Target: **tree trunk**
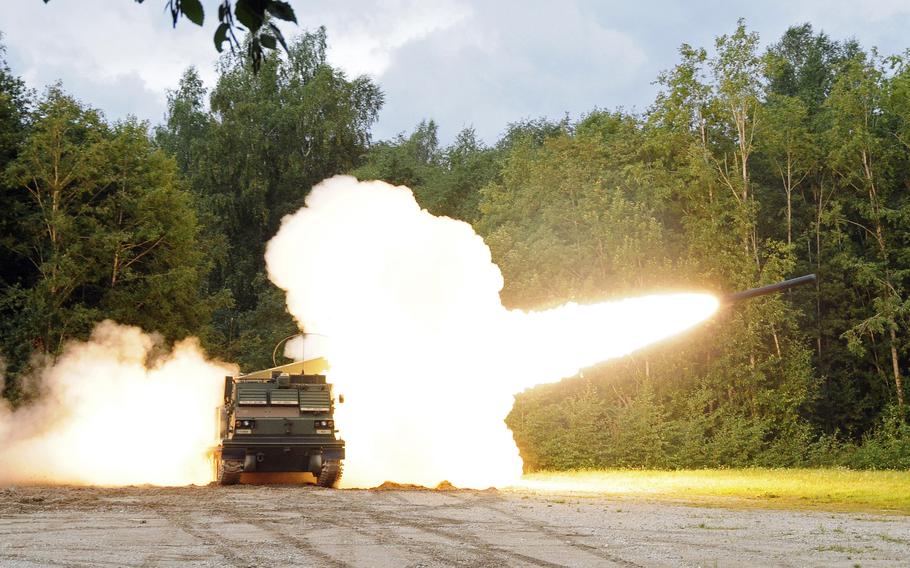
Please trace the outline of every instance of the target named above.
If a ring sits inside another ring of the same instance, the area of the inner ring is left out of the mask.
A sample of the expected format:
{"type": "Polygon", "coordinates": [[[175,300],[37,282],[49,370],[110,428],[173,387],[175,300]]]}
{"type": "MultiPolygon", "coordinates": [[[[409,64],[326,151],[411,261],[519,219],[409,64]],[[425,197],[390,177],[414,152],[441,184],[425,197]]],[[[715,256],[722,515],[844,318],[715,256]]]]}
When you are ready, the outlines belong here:
{"type": "Polygon", "coordinates": [[[786,192],[786,204],[787,242],[788,246],[792,244],[792,192],[793,188],[792,181],[792,160],[789,152],[788,151],[787,160],[787,177],[785,190],[786,192]]]}
{"type": "Polygon", "coordinates": [[[820,183],[818,190],[818,200],[817,204],[815,236],[816,244],[816,273],[820,276],[815,280],[816,294],[816,317],[817,339],[817,347],[819,367],[821,369],[823,358],[822,329],[821,317],[820,284],[821,262],[821,251],[820,247],[821,237],[821,222],[823,202],[823,187],[820,183]]]}
{"type": "Polygon", "coordinates": [[[901,416],[903,416],[903,409],[904,403],[902,383],[902,378],[900,372],[897,348],[897,340],[895,331],[892,327],[890,330],[890,347],[892,368],[895,386],[897,396],[898,406],[901,412],[901,416]]]}
{"type": "Polygon", "coordinates": [[[778,335],[776,332],[776,328],[772,324],[772,336],[775,347],[776,354],[779,359],[782,359],[782,354],[779,340],[778,335]]]}
{"type": "MultiPolygon", "coordinates": [[[[888,258],[876,188],[870,155],[864,150],[861,154],[864,171],[868,184],[868,194],[870,206],[875,223],[875,233],[882,261],[886,264],[884,278],[886,286],[885,294],[893,293],[890,271],[888,267],[888,258]]],[[[899,358],[897,348],[896,319],[892,313],[890,319],[891,326],[889,330],[891,362],[897,401],[902,417],[904,403],[902,383],[902,378],[900,372],[899,358]]]]}
{"type": "Polygon", "coordinates": [[[120,265],[120,251],[119,246],[115,251],[112,264],[112,271],[110,284],[113,289],[117,283],[118,273],[120,265]]]}

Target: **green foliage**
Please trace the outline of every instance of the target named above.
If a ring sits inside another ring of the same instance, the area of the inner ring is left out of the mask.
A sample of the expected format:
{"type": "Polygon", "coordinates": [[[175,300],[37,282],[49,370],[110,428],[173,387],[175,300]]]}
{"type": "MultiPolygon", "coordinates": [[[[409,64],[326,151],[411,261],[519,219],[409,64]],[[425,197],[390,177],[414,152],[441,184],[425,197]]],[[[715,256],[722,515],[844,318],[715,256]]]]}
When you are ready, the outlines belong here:
{"type": "Polygon", "coordinates": [[[406,137],[401,133],[394,142],[379,142],[370,148],[368,159],[352,173],[360,179],[380,179],[395,185],[403,185],[419,192],[436,174],[442,159],[438,141],[438,127],[434,121],[421,121],[410,136],[406,137]]]}
{"type": "MultiPolygon", "coordinates": [[[[223,43],[228,42],[232,52],[242,46],[237,36],[237,31],[244,30],[248,33],[245,39],[247,57],[254,72],[258,72],[265,56],[263,48],[275,51],[279,42],[287,52],[288,47],[281,31],[271,20],[275,19],[297,23],[296,15],[290,4],[284,0],[218,0],[218,17],[219,23],[214,34],[214,44],[219,53],[223,51],[223,43]]],[[[166,0],[166,7],[175,28],[181,17],[185,17],[195,25],[202,26],[205,18],[204,8],[200,0],[166,0]]],[[[51,0],[42,0],[46,5],[51,0]]],[[[135,0],[137,4],[146,0],[135,0]]]]}
{"type": "Polygon", "coordinates": [[[412,136],[374,146],[358,175],[409,184],[425,208],[470,221],[485,239],[506,279],[502,299],[509,307],[540,308],[572,300],[587,302],[648,291],[698,287],[732,290],[765,284],[804,272],[820,273],[819,287],[753,301],[716,318],[708,330],[584,372],[584,378],[522,392],[507,420],[528,468],[796,466],[845,464],[857,467],[899,466],[907,432],[895,426],[906,419],[903,377],[910,346],[907,330],[908,204],[906,200],[910,152],[910,73],[903,59],[864,53],[854,42],[838,43],[804,25],[792,28],[763,54],[757,36],[739,21],[733,33],[718,37],[713,51],[682,45],[679,64],[657,77],[662,90],[645,115],[595,110],[576,122],[536,120],[513,124],[493,149],[465,146],[463,154],[493,164],[482,176],[460,178],[445,159],[451,150],[437,148],[435,123],[421,123],[412,136]],[[447,180],[466,180],[458,194],[467,211],[450,206],[447,180]],[[888,427],[880,420],[890,411],[894,418],[888,427]]]}
{"type": "Polygon", "coordinates": [[[882,414],[881,422],[872,432],[863,439],[862,445],[849,451],[846,462],[851,467],[858,469],[910,469],[910,426],[907,422],[903,412],[897,406],[889,406],[882,414]]]}
{"type": "Polygon", "coordinates": [[[452,145],[446,148],[439,148],[437,125],[432,120],[420,122],[410,136],[399,135],[395,141],[378,143],[371,147],[365,163],[352,173],[360,179],[380,179],[396,185],[404,185],[412,189],[421,205],[435,215],[452,217],[472,222],[479,219],[480,189],[500,173],[497,161],[498,151],[486,147],[477,138],[473,129],[469,128],[459,133],[452,145]]]}
{"type": "Polygon", "coordinates": [[[85,336],[98,321],[109,318],[159,332],[171,340],[202,332],[222,298],[200,294],[202,282],[211,266],[199,246],[199,227],[192,197],[180,185],[175,160],[151,145],[146,125],[133,120],[109,125],[97,111],[81,105],[57,87],[52,87],[36,106],[14,158],[4,165],[3,203],[11,203],[12,215],[6,220],[5,253],[13,261],[4,267],[0,305],[3,315],[2,340],[13,372],[22,370],[32,351],[55,355],[67,339],[85,336]]]}
{"type": "Polygon", "coordinates": [[[269,282],[264,274],[260,273],[254,277],[253,288],[256,294],[256,305],[248,310],[221,310],[216,313],[213,322],[214,336],[210,342],[211,349],[219,354],[225,360],[239,362],[244,370],[256,370],[275,366],[271,356],[275,347],[282,339],[299,332],[297,325],[287,313],[284,293],[269,282]]]}
{"type": "Polygon", "coordinates": [[[655,193],[650,172],[630,163],[635,158],[611,151],[595,136],[569,136],[565,134],[549,138],[536,148],[532,142],[517,143],[503,162],[500,181],[493,182],[482,189],[480,207],[483,217],[476,225],[489,245],[505,277],[506,285],[502,295],[507,306],[538,307],[575,299],[594,300],[606,290],[622,293],[636,285],[671,280],[662,224],[655,216],[659,194],[655,193]]]}
{"type": "Polygon", "coordinates": [[[266,57],[259,72],[254,74],[238,57],[224,56],[218,81],[207,102],[207,94],[194,68],[186,71],[177,89],[170,94],[167,121],[156,132],[156,141],[164,149],[174,154],[188,185],[199,205],[215,267],[207,286],[210,290],[229,293],[235,305],[216,314],[208,348],[241,364],[245,369],[256,368],[270,355],[275,342],[297,329],[282,305],[275,306],[275,292],[264,277],[264,246],[278,228],[281,218],[301,207],[310,188],[323,179],[355,168],[370,140],[370,128],[382,104],[382,93],[367,77],[349,78],[326,63],[326,37],[324,28],[300,37],[290,44],[286,61],[275,55],[266,57]]]}

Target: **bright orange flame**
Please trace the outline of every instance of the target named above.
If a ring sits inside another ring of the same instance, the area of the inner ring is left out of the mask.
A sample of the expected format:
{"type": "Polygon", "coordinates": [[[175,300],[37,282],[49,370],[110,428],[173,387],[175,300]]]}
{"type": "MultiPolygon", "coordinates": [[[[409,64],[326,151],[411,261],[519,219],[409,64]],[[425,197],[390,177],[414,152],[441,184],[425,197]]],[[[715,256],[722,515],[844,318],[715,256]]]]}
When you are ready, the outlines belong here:
{"type": "Polygon", "coordinates": [[[307,207],[286,218],[278,234],[268,245],[266,258],[271,280],[287,291],[288,308],[306,330],[330,336],[327,355],[332,365],[330,378],[347,401],[337,409],[336,421],[348,445],[343,485],[372,486],[387,480],[433,486],[444,479],[464,488],[512,484],[521,474],[521,462],[511,434],[502,421],[511,408],[515,392],[540,383],[555,381],[605,359],[620,356],[681,331],[709,317],[717,308],[717,299],[705,294],[668,294],[584,306],[572,304],[541,312],[507,311],[498,299],[503,280],[487,246],[468,224],[421,211],[408,188],[338,176],[316,186],[307,199],[307,207]]]}
{"type": "Polygon", "coordinates": [[[209,483],[213,477],[209,451],[216,443],[215,407],[220,403],[224,375],[233,373],[235,368],[207,361],[194,339],[178,343],[172,352],[148,362],[160,347],[158,340],[136,328],[105,321],[97,326],[88,342],[71,342],[56,363],[40,372],[41,398],[34,404],[15,411],[0,407],[0,482],[25,483],[65,483],[115,486],[133,484],[178,485],[209,483]]]}
{"type": "MultiPolygon", "coordinates": [[[[511,350],[536,354],[537,360],[533,362],[541,368],[536,374],[544,381],[550,381],[576,374],[581,369],[609,359],[626,355],[645,346],[683,331],[711,316],[718,307],[718,300],[712,295],[693,293],[679,293],[646,296],[588,305],[570,303],[555,309],[538,312],[511,312],[507,335],[511,350]]],[[[516,376],[515,390],[527,388],[535,384],[516,376]]]]}

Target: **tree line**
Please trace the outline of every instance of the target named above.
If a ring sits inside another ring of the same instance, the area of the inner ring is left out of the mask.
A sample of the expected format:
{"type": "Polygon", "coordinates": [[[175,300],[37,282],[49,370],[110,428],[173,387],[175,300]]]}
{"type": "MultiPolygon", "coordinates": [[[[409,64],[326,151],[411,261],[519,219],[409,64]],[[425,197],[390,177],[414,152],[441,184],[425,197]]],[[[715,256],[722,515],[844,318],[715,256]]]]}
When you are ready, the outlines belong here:
{"type": "Polygon", "coordinates": [[[906,374],[910,360],[908,285],[910,222],[910,71],[906,54],[886,56],[852,41],[837,41],[807,25],[793,26],[765,50],[741,20],[732,32],[718,37],[712,49],[682,45],[677,64],[658,76],[659,94],[644,113],[597,109],[575,119],[530,119],[513,124],[490,146],[466,128],[448,145],[439,144],[437,125],[429,119],[391,140],[373,142],[370,133],[384,99],[380,87],[366,77],[349,78],[326,62],[326,30],[307,33],[288,44],[288,55],[266,54],[256,74],[236,54],[221,58],[217,84],[208,92],[194,69],[188,69],[169,98],[166,119],[154,128],[132,119],[112,123],[56,85],[38,97],[4,64],[0,70],[0,167],[4,205],[0,214],[0,343],[8,369],[7,398],[25,403],[28,370],[106,316],[157,331],[170,339],[196,334],[211,353],[250,368],[269,366],[273,345],[297,329],[284,309],[284,297],[264,275],[263,248],[284,215],[299,208],[310,186],[338,172],[410,186],[428,211],[468,221],[485,238],[506,279],[502,299],[509,308],[536,309],[569,301],[590,302],[634,294],[691,289],[733,291],[815,271],[819,284],[734,307],[690,333],[554,384],[519,393],[508,421],[528,468],[842,465],[873,468],[910,466],[906,374]]]}

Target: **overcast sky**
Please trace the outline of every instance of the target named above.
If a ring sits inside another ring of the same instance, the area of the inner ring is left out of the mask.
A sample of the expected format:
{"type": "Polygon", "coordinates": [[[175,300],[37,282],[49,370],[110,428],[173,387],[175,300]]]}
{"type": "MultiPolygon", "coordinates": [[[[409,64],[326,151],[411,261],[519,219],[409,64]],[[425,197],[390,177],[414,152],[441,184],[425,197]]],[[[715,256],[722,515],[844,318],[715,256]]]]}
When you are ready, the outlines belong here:
{"type": "MultiPolygon", "coordinates": [[[[741,16],[766,44],[774,42],[788,26],[808,22],[836,39],[855,37],[865,47],[877,46],[883,53],[899,53],[910,47],[910,0],[780,0],[739,2],[728,0],[607,1],[357,0],[291,0],[302,28],[328,27],[330,61],[352,75],[364,73],[374,77],[386,94],[386,104],[373,133],[376,140],[411,130],[420,119],[433,118],[440,124],[442,139],[447,143],[463,127],[473,126],[482,138],[493,143],[509,122],[530,117],[560,117],[567,112],[574,117],[595,108],[645,109],[654,97],[656,74],[677,62],[677,48],[683,42],[711,48],[715,36],[732,31],[741,16]]],[[[204,29],[183,20],[172,30],[164,0],[146,0],[141,6],[129,0],[39,0],[0,0],[0,24],[10,66],[31,86],[40,89],[60,79],[67,90],[113,119],[132,114],[157,124],[164,116],[167,90],[174,87],[186,66],[195,65],[212,87],[216,55],[211,38],[216,21],[216,0],[203,0],[208,15],[204,29]]]]}

